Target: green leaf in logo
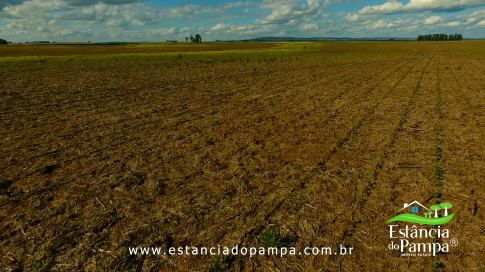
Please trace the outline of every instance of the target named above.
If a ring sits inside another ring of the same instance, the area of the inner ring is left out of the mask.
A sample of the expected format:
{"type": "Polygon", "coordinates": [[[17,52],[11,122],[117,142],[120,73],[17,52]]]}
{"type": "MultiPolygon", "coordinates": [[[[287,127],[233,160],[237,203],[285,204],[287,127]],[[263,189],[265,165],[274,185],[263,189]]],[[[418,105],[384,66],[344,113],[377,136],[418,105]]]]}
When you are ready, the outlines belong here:
{"type": "Polygon", "coordinates": [[[388,223],[396,221],[409,222],[421,224],[432,225],[440,225],[444,224],[448,222],[453,218],[454,214],[439,218],[427,218],[423,217],[413,214],[405,213],[407,214],[401,214],[391,219],[386,223],[388,223]]]}

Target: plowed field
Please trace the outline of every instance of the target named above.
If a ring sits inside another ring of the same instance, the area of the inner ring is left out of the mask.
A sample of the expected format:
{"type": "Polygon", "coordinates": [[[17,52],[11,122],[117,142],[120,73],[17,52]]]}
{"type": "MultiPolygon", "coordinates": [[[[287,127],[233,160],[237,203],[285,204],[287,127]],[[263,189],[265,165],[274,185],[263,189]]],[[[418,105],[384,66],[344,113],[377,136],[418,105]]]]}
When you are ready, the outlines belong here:
{"type": "Polygon", "coordinates": [[[152,47],[83,53],[78,48],[66,50],[53,45],[46,51],[0,48],[0,116],[0,270],[6,271],[372,271],[485,271],[485,185],[485,41],[463,41],[459,42],[386,42],[266,44],[225,44],[211,48],[209,53],[173,46],[168,50],[142,49],[152,47]],[[460,243],[448,253],[424,257],[403,257],[387,248],[390,241],[387,222],[403,204],[414,200],[428,206],[445,201],[453,203],[454,220],[445,225],[460,243]],[[353,247],[352,256],[235,256],[219,258],[212,256],[154,256],[130,255],[127,248],[154,246],[163,248],[193,246],[265,246],[272,243],[280,247],[353,247]],[[37,57],[48,55],[67,57],[37,57]]]}

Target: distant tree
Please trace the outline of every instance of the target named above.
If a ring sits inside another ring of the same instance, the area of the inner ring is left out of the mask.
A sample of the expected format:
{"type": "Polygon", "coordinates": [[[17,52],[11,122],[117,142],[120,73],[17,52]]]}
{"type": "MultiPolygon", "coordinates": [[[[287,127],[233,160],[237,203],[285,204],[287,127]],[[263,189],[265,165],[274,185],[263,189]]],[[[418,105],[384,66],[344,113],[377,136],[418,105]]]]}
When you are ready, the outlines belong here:
{"type": "Polygon", "coordinates": [[[195,43],[201,43],[202,42],[202,38],[200,34],[196,34],[195,37],[195,43]]]}
{"type": "Polygon", "coordinates": [[[5,40],[0,38],[0,44],[7,44],[9,43],[5,40]]]}
{"type": "Polygon", "coordinates": [[[188,42],[188,37],[184,37],[186,38],[186,42],[188,42]]]}
{"type": "Polygon", "coordinates": [[[194,35],[190,35],[190,42],[195,43],[200,43],[202,42],[202,38],[200,34],[195,34],[195,37],[194,35]]]}

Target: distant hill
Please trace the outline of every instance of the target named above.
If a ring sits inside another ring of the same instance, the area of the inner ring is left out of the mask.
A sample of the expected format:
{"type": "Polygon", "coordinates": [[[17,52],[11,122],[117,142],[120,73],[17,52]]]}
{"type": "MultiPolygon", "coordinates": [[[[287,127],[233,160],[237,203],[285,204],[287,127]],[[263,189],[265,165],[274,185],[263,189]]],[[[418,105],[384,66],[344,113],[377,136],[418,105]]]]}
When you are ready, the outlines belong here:
{"type": "Polygon", "coordinates": [[[339,38],[327,37],[312,37],[308,38],[290,37],[275,37],[269,36],[267,37],[260,37],[251,39],[237,40],[232,40],[227,42],[234,42],[238,41],[247,42],[281,42],[285,41],[292,42],[296,42],[319,41],[407,41],[416,40],[413,38],[407,38],[385,37],[381,37],[359,38],[355,38],[343,37],[339,38]]]}

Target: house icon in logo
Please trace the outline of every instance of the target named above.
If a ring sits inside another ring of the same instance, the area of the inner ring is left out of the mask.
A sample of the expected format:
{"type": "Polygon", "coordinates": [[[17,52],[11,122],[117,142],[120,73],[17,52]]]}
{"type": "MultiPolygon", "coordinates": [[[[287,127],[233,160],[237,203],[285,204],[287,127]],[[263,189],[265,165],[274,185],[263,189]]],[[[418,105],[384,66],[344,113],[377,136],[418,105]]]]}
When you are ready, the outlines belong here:
{"type": "Polygon", "coordinates": [[[431,212],[431,210],[427,208],[423,205],[417,201],[414,201],[410,203],[404,203],[403,208],[396,212],[400,213],[398,212],[408,211],[412,213],[413,214],[418,214],[421,212],[419,211],[426,212],[431,212]],[[422,209],[419,208],[421,207],[422,209]]]}
{"type": "Polygon", "coordinates": [[[446,223],[450,221],[453,217],[454,213],[448,215],[448,210],[454,206],[450,203],[442,203],[434,205],[428,208],[416,201],[414,201],[410,203],[404,203],[403,208],[398,211],[399,214],[390,219],[387,223],[400,221],[402,222],[406,222],[422,224],[431,225],[441,225],[446,223]],[[442,210],[445,212],[439,213],[437,212],[442,210]]]}

